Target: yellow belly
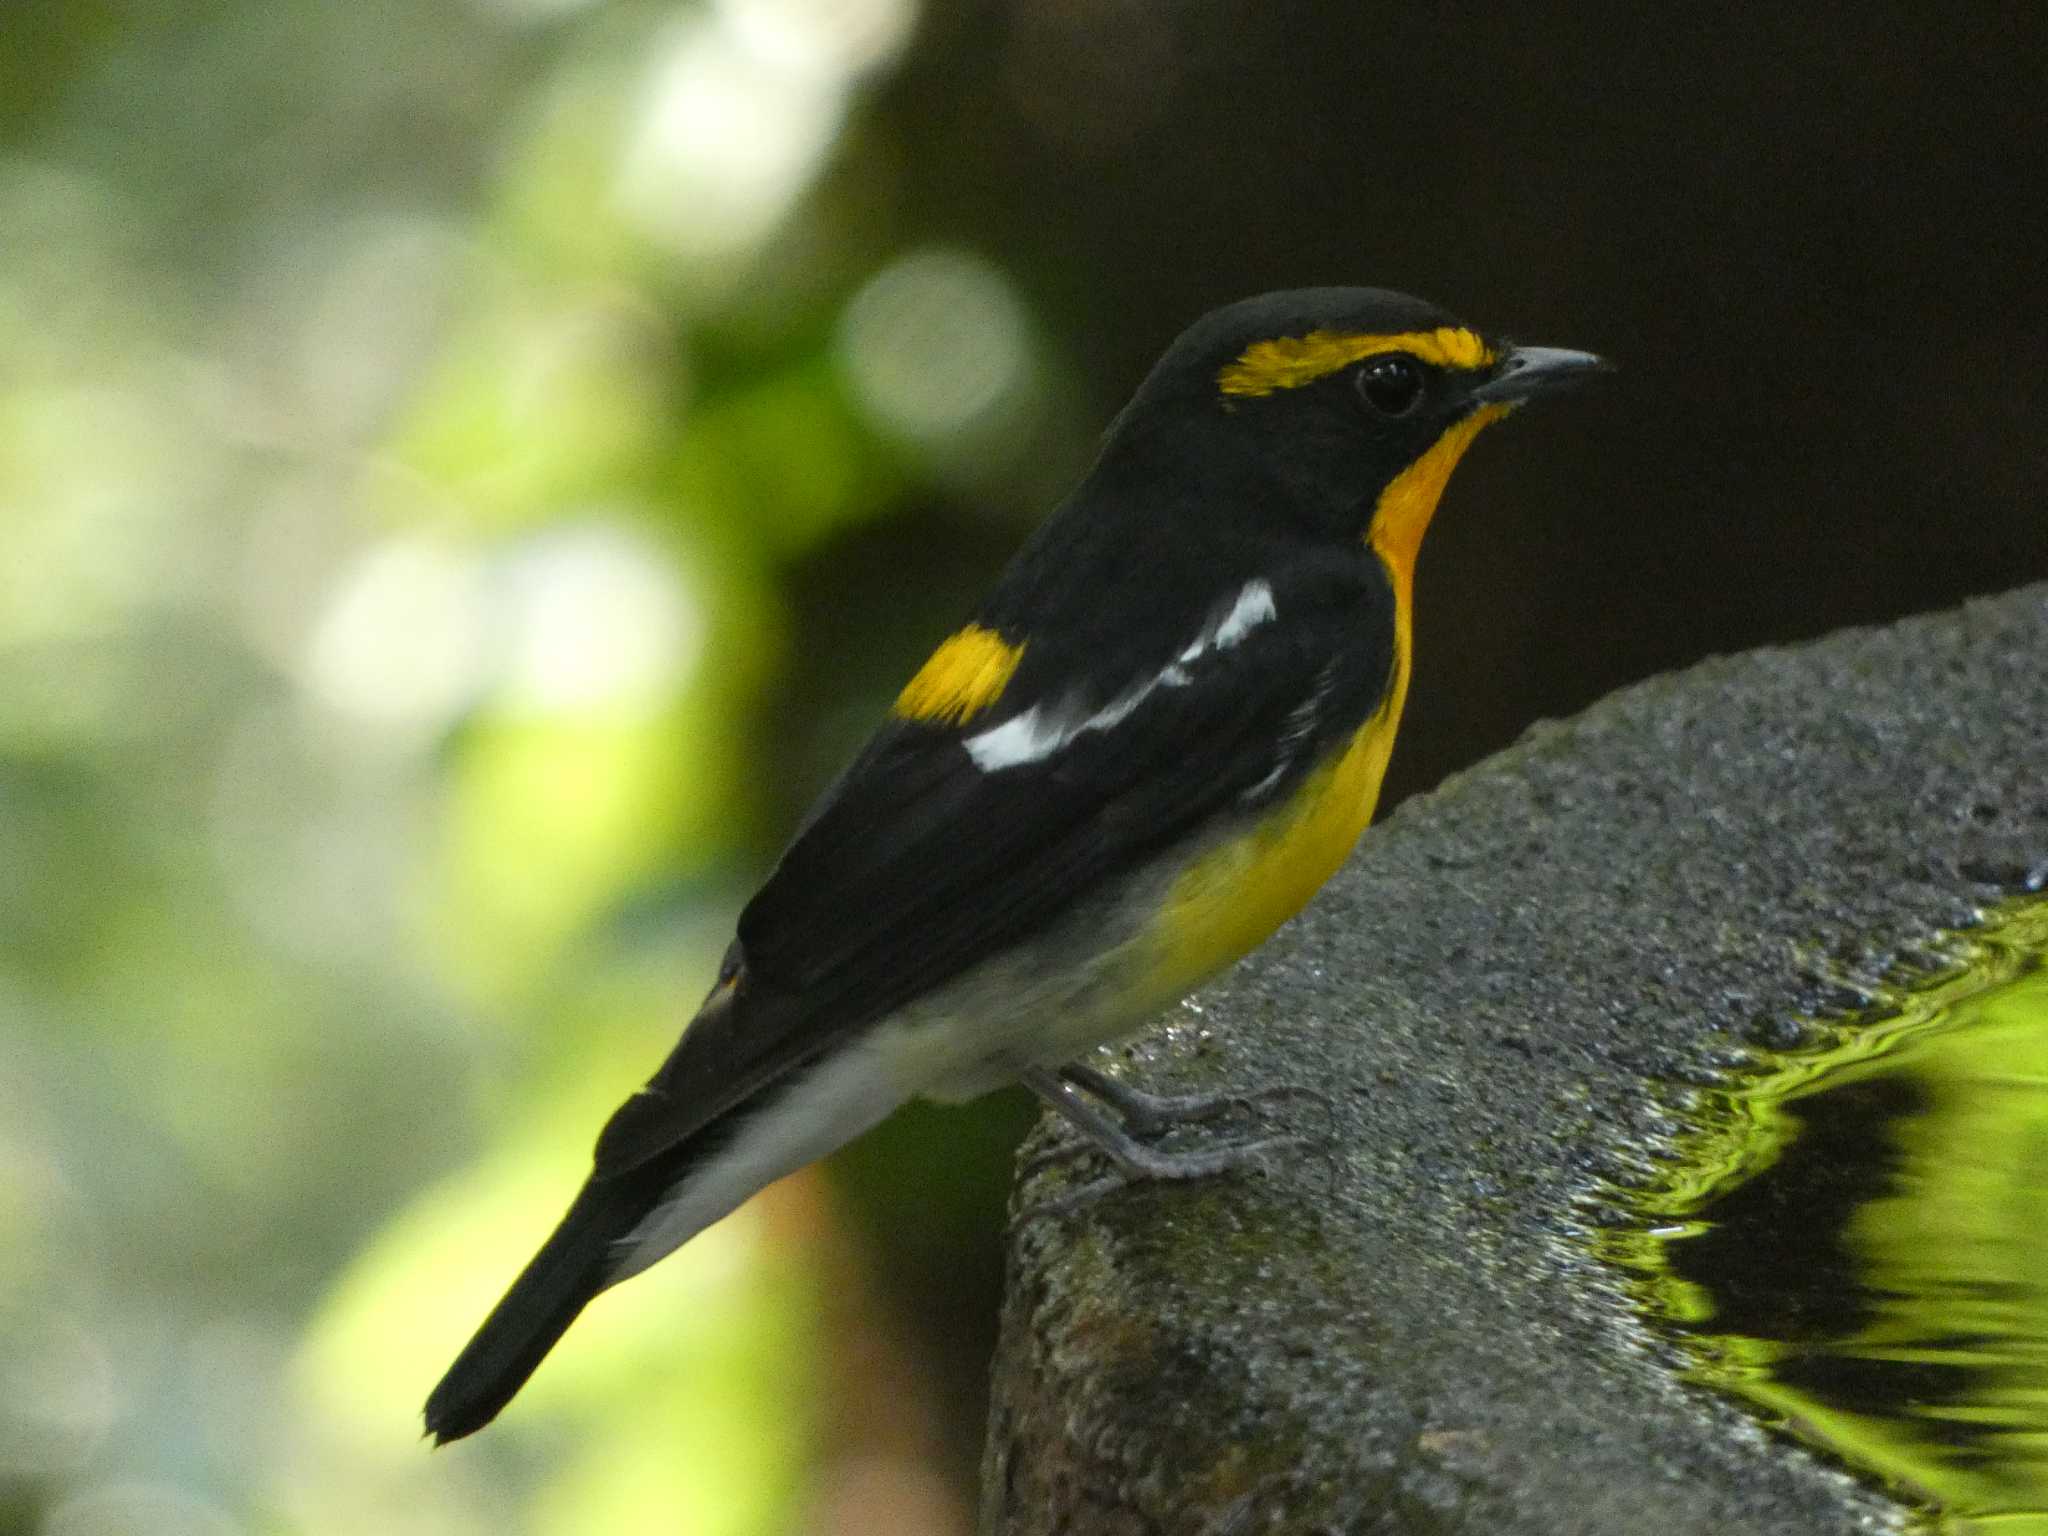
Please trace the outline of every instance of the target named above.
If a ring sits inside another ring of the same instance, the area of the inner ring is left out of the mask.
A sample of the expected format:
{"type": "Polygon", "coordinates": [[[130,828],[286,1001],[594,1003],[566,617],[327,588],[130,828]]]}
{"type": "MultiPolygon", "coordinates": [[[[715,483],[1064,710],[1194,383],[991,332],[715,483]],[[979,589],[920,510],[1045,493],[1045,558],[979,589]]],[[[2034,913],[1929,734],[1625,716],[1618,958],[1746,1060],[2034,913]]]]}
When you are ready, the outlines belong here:
{"type": "Polygon", "coordinates": [[[1258,945],[1305,904],[1345,860],[1372,817],[1398,725],[1402,675],[1386,706],[1355,733],[1345,748],[1308,777],[1296,794],[1237,836],[1203,854],[1177,877],[1147,937],[1154,953],[1144,989],[1154,1006],[1177,998],[1258,945]]]}

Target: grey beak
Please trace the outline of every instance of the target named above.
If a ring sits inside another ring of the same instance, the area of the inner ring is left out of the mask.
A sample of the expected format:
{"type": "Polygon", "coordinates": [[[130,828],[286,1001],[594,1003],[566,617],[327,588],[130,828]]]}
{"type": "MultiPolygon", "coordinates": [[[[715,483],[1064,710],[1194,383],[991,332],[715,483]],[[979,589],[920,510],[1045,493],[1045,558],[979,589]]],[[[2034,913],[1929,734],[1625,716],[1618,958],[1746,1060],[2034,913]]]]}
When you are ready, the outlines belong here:
{"type": "Polygon", "coordinates": [[[1512,403],[1577,383],[1597,373],[1611,371],[1612,365],[1592,353],[1551,347],[1519,346],[1511,348],[1497,365],[1491,377],[1471,391],[1469,399],[1480,404],[1512,403]]]}

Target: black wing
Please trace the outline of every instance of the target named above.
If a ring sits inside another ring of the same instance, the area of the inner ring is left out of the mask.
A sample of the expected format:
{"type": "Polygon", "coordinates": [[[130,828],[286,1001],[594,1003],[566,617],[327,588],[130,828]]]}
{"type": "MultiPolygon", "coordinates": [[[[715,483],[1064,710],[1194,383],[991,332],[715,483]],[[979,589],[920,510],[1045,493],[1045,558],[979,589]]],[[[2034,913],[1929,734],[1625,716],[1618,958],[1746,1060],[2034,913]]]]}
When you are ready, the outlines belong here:
{"type": "Polygon", "coordinates": [[[599,1146],[599,1170],[620,1173],[674,1145],[781,1073],[1036,930],[1104,879],[1137,865],[1210,817],[1235,808],[1249,812],[1287,796],[1334,742],[1348,737],[1382,702],[1393,659],[1392,595],[1378,562],[1361,549],[1355,558],[1317,558],[1269,578],[1276,617],[1180,666],[1181,679],[1151,687],[1114,723],[1080,732],[1039,760],[993,769],[978,765],[968,744],[1036,705],[1076,714],[1125,698],[1175,664],[1207,615],[1197,610],[1151,654],[1084,688],[1086,658],[1039,668],[1062,677],[1064,695],[1033,688],[1022,671],[997,709],[958,728],[894,721],[878,734],[800,834],[739,920],[740,1005],[694,1024],[655,1080],[616,1115],[599,1146]]]}

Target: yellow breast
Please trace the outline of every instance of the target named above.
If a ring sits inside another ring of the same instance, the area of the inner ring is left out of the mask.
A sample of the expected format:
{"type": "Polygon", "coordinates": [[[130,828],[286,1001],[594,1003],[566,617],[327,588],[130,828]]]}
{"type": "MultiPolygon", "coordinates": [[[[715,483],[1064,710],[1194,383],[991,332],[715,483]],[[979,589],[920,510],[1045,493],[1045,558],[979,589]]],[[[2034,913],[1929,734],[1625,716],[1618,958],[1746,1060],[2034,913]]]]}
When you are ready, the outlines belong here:
{"type": "Polygon", "coordinates": [[[1253,948],[1298,911],[1340,867],[1371,819],[1396,733],[1409,670],[1403,654],[1386,703],[1335,756],[1308,777],[1296,794],[1238,835],[1205,853],[1174,880],[1167,900],[1148,932],[1153,954],[1144,991],[1158,1004],[1182,995],[1253,948]]]}

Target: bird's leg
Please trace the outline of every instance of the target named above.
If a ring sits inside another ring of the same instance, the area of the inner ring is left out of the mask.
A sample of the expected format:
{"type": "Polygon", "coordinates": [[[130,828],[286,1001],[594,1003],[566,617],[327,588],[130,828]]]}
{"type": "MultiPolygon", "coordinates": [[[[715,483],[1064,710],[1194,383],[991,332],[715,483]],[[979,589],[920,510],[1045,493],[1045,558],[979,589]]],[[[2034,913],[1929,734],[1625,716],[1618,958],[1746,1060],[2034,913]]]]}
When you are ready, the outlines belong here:
{"type": "Polygon", "coordinates": [[[1273,1084],[1254,1089],[1203,1094],[1155,1094],[1135,1087],[1096,1068],[1075,1061],[1050,1072],[1034,1068],[1022,1080],[1084,1136],[1041,1149],[1018,1164],[1017,1177],[1025,1183],[1047,1168],[1100,1152],[1117,1164],[1119,1175],[1083,1186],[1061,1198],[1034,1204],[1021,1213],[1021,1220],[1062,1212],[1119,1186],[1128,1177],[1196,1177],[1256,1160],[1259,1153],[1280,1146],[1307,1146],[1312,1138],[1296,1135],[1272,1137],[1191,1153],[1166,1153],[1142,1146],[1135,1138],[1157,1136],[1179,1125],[1207,1122],[1231,1111],[1286,1099],[1306,1099],[1334,1117],[1335,1105],[1329,1094],[1303,1085],[1273,1084]],[[1124,1123],[1118,1127],[1079,1094],[1084,1093],[1114,1110],[1124,1123]],[[1126,1148],[1146,1167],[1136,1167],[1121,1154],[1126,1148]],[[1150,1170],[1161,1161],[1176,1171],[1163,1174],[1150,1170]]]}
{"type": "MultiPolygon", "coordinates": [[[[1127,1179],[1189,1179],[1205,1177],[1255,1162],[1264,1151],[1301,1142],[1296,1136],[1271,1137],[1174,1153],[1143,1144],[1086,1098],[1065,1073],[1034,1067],[1023,1072],[1021,1081],[1080,1133],[1086,1145],[1106,1157],[1127,1179]]],[[[1044,1166],[1044,1160],[1033,1159],[1033,1168],[1044,1166]]]]}
{"type": "Polygon", "coordinates": [[[1157,1094],[1142,1090],[1095,1068],[1074,1061],[1057,1069],[1057,1076],[1116,1110],[1128,1131],[1137,1136],[1154,1136],[1176,1125],[1205,1122],[1235,1109],[1252,1109],[1261,1103],[1290,1098],[1305,1098],[1328,1104],[1327,1095],[1303,1085],[1270,1084],[1256,1089],[1199,1094],[1157,1094]]]}

